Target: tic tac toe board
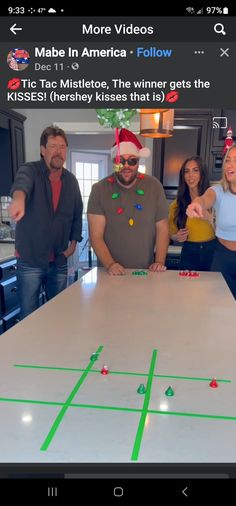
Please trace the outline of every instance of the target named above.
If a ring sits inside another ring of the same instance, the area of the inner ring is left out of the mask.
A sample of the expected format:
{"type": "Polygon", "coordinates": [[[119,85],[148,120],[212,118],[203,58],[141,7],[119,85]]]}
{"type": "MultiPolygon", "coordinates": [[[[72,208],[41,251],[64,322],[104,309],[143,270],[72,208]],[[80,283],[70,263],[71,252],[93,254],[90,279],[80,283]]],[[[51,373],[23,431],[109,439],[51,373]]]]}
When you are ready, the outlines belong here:
{"type": "Polygon", "coordinates": [[[178,271],[133,275],[131,269],[123,276],[110,276],[102,269],[93,269],[81,279],[6,333],[0,339],[0,462],[70,463],[103,462],[201,463],[236,462],[236,303],[220,273],[203,273],[197,278],[180,277],[178,271]],[[104,364],[110,369],[107,375],[100,374],[104,364]],[[213,389],[208,385],[215,377],[218,387],[213,389]],[[171,385],[174,395],[168,396],[164,393],[171,385]],[[144,385],[144,393],[138,393],[139,386],[144,385]]]}

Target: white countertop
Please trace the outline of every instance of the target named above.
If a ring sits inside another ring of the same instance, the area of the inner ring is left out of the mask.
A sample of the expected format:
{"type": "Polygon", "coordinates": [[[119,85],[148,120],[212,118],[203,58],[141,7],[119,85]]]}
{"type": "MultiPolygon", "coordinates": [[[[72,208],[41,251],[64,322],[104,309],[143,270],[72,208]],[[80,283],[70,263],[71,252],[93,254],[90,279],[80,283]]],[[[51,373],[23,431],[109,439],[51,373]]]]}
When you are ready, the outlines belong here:
{"type": "Polygon", "coordinates": [[[15,245],[13,242],[12,244],[4,243],[0,242],[0,261],[6,260],[9,258],[14,256],[15,249],[15,245]]]}
{"type": "Polygon", "coordinates": [[[109,276],[101,269],[95,268],[52,300],[0,337],[0,462],[76,463],[81,462],[162,462],[166,463],[185,462],[235,462],[236,448],[236,342],[235,338],[236,318],[236,303],[219,273],[202,272],[199,278],[180,278],[177,271],[150,273],[146,276],[133,276],[131,270],[124,276],[109,276]],[[146,395],[137,394],[139,384],[144,384],[148,390],[146,395]],[[216,376],[219,386],[215,389],[209,387],[209,381],[216,376]],[[166,397],[165,392],[170,384],[174,390],[174,397],[166,397]],[[111,371],[104,377],[100,372],[105,363],[111,371]],[[98,360],[94,362],[89,359],[94,352],[98,352],[98,360]]]}
{"type": "Polygon", "coordinates": [[[169,244],[168,250],[168,254],[176,254],[180,255],[181,254],[182,246],[170,245],[169,244]]]}

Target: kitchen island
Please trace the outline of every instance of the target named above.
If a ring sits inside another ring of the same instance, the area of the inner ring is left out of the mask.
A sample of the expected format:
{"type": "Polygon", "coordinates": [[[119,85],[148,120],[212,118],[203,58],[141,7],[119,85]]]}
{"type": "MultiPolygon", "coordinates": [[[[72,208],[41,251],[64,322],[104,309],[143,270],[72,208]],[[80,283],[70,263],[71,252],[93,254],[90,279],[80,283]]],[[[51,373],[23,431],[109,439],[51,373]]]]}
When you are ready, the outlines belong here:
{"type": "Polygon", "coordinates": [[[176,270],[137,276],[130,269],[125,276],[108,276],[104,270],[96,268],[0,337],[0,347],[0,463],[27,463],[148,462],[155,463],[234,462],[236,453],[236,369],[236,344],[235,339],[236,317],[235,302],[221,274],[201,272],[199,278],[181,278],[176,270]],[[208,386],[213,378],[217,379],[218,388],[208,386]],[[104,365],[108,366],[109,374],[100,374],[104,365]],[[165,394],[171,385],[173,396],[165,394]],[[143,393],[137,393],[141,384],[143,393]]]}

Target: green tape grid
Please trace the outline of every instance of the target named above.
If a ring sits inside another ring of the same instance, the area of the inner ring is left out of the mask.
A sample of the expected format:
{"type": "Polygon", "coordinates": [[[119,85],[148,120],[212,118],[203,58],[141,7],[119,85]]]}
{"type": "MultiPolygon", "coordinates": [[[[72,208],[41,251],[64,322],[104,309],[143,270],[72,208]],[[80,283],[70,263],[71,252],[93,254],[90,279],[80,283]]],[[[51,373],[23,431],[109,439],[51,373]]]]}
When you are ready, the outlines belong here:
{"type": "MultiPolygon", "coordinates": [[[[51,443],[52,440],[66,412],[70,406],[73,399],[86,378],[90,369],[93,367],[94,363],[91,359],[89,364],[78,381],[77,382],[74,388],[68,397],[62,408],[56,418],[51,428],[42,445],[40,449],[42,451],[46,451],[51,443]]],[[[98,354],[102,351],[103,347],[104,346],[99,346],[96,352],[98,354]]]]}
{"type": "MultiPolygon", "coordinates": [[[[149,409],[145,412],[148,414],[161,415],[167,415],[198,418],[205,418],[214,419],[231,420],[236,421],[236,416],[215,415],[198,413],[179,412],[163,411],[149,409]]],[[[142,413],[143,410],[138,408],[126,408],[114,406],[97,405],[83,404],[71,403],[69,407],[75,408],[94,409],[116,411],[133,412],[142,413]]],[[[24,399],[5,398],[1,397],[0,402],[19,403],[34,404],[54,406],[64,406],[64,402],[43,401],[24,399]]]]}
{"type": "Polygon", "coordinates": [[[139,425],[137,431],[135,440],[131,457],[131,460],[135,461],[138,460],[138,457],[140,449],[146,420],[151,393],[151,389],[153,378],[154,371],[157,358],[157,350],[154,349],[153,352],[150,366],[148,376],[147,384],[146,389],[146,393],[144,399],[141,417],[140,418],[139,425]]]}
{"type": "MultiPolygon", "coordinates": [[[[116,371],[108,371],[112,374],[122,375],[141,376],[148,377],[146,394],[144,400],[143,409],[122,408],[116,407],[103,406],[72,404],[71,402],[74,397],[87,376],[89,372],[100,373],[100,370],[92,370],[93,362],[91,361],[86,369],[78,368],[65,368],[46,366],[15,364],[14,367],[53,370],[77,372],[84,372],[78,381],[65,403],[48,402],[40,401],[27,401],[14,399],[10,402],[34,402],[40,404],[63,406],[47,436],[40,450],[45,452],[48,448],[69,406],[70,407],[85,407],[95,409],[106,409],[141,413],[141,416],[132,453],[131,460],[138,460],[139,453],[144,430],[146,417],[148,413],[157,414],[163,414],[179,416],[184,416],[212,418],[219,418],[231,420],[235,420],[236,417],[229,417],[214,415],[197,414],[193,413],[165,412],[154,410],[148,410],[148,406],[150,401],[151,389],[152,381],[154,377],[163,378],[171,378],[187,380],[208,381],[213,378],[201,378],[181,376],[171,375],[154,375],[155,364],[157,356],[157,350],[154,350],[152,357],[149,373],[140,373],[116,371]]],[[[100,353],[104,346],[100,346],[96,353],[100,353]]],[[[218,379],[218,381],[228,383],[232,380],[222,380],[218,379]]],[[[0,398],[0,401],[6,400],[8,399],[0,398]]]]}
{"type": "MultiPolygon", "coordinates": [[[[66,368],[60,367],[42,366],[32,365],[14,364],[14,367],[19,368],[25,368],[53,370],[63,371],[78,372],[83,372],[86,370],[82,368],[66,368]]],[[[208,378],[198,377],[192,377],[184,376],[170,375],[154,374],[153,377],[156,378],[178,379],[181,380],[204,381],[211,381],[212,377],[208,378]]],[[[146,377],[149,375],[146,373],[142,373],[122,371],[113,371],[109,370],[109,374],[120,375],[126,375],[135,376],[146,377]]],[[[226,379],[222,379],[216,378],[217,382],[226,383],[231,383],[231,380],[226,379]]],[[[87,372],[91,373],[101,373],[101,371],[99,370],[94,369],[87,372]]]]}

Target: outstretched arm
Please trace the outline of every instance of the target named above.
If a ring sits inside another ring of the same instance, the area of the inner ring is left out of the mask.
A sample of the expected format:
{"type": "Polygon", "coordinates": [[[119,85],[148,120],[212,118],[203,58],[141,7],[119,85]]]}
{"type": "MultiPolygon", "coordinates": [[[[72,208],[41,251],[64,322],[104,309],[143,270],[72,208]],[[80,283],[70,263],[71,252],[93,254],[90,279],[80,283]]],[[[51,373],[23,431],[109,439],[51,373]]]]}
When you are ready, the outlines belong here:
{"type": "Polygon", "coordinates": [[[26,195],[24,191],[20,190],[15,190],[17,191],[14,191],[12,200],[10,204],[8,212],[10,217],[17,222],[21,220],[23,217],[25,213],[25,203],[26,195]]]}
{"type": "Polygon", "coordinates": [[[187,207],[186,214],[191,218],[196,217],[200,218],[204,218],[205,217],[204,212],[212,207],[216,199],[216,195],[215,191],[211,188],[208,188],[204,194],[202,196],[195,198],[193,202],[187,207]]]}

